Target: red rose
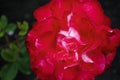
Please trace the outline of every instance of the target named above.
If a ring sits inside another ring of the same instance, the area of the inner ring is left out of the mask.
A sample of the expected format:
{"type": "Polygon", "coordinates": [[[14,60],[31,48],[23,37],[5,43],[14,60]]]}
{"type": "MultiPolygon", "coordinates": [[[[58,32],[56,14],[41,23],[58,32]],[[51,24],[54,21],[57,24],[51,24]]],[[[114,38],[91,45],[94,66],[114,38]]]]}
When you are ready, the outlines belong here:
{"type": "Polygon", "coordinates": [[[39,79],[46,80],[94,80],[94,77],[104,72],[105,69],[109,67],[114,58],[116,52],[116,48],[119,46],[120,42],[120,31],[116,29],[110,29],[111,23],[110,19],[104,14],[104,13],[99,2],[96,0],[50,0],[52,1],[48,4],[35,10],[34,15],[37,21],[33,26],[33,27],[29,32],[26,39],[26,46],[28,50],[30,55],[31,65],[32,70],[33,70],[39,79]]]}

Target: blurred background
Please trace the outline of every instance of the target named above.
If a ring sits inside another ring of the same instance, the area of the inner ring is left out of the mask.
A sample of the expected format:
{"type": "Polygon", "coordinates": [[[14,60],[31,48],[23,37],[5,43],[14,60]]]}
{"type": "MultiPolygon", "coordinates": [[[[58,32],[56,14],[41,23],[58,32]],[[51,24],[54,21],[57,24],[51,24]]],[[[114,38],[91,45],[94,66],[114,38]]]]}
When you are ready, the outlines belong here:
{"type": "MultiPolygon", "coordinates": [[[[24,25],[24,20],[28,22],[26,23],[29,23],[29,26],[28,27],[30,28],[34,22],[35,21],[33,17],[33,11],[37,8],[49,2],[49,0],[0,0],[0,16],[3,15],[4,15],[8,18],[8,22],[11,22],[16,23],[16,21],[23,22],[24,25]]],[[[112,22],[112,27],[115,28],[119,28],[120,30],[120,0],[99,0],[106,14],[111,18],[112,22]]],[[[111,66],[110,70],[108,70],[103,74],[97,77],[96,80],[120,80],[120,46],[117,50],[117,54],[111,66]]],[[[18,70],[18,74],[16,74],[16,76],[14,80],[37,80],[33,74],[33,73],[26,75],[19,71],[18,70]]],[[[3,65],[7,63],[9,62],[4,61],[1,57],[0,55],[0,67],[1,69],[3,65]]],[[[0,40],[0,46],[3,45],[4,45],[4,39],[0,40]]],[[[16,34],[18,30],[19,32],[19,27],[18,28],[15,32],[16,34]]],[[[19,26],[19,22],[17,25],[18,26],[19,26]]]]}

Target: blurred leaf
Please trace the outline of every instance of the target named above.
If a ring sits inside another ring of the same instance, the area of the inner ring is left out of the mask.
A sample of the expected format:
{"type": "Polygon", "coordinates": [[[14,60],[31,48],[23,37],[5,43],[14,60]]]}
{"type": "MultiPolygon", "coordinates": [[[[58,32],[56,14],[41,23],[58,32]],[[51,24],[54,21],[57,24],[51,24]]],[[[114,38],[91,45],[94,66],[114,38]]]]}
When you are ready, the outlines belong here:
{"type": "Polygon", "coordinates": [[[7,17],[4,15],[2,15],[0,19],[0,31],[1,29],[6,27],[8,22],[7,17]]]}
{"type": "Polygon", "coordinates": [[[31,74],[30,63],[29,56],[25,47],[25,41],[22,41],[21,44],[21,48],[20,52],[21,58],[20,56],[18,60],[19,64],[19,70],[23,73],[27,75],[31,74]]]}
{"type": "Polygon", "coordinates": [[[16,53],[18,53],[18,46],[17,48],[16,44],[12,43],[9,45],[9,47],[11,50],[12,51],[16,53]]]}
{"type": "Polygon", "coordinates": [[[7,49],[2,49],[1,53],[1,57],[6,61],[11,62],[15,62],[17,60],[18,56],[18,49],[16,45],[14,44],[10,44],[9,48],[7,49]]]}
{"type": "Polygon", "coordinates": [[[21,50],[20,53],[21,51],[21,56],[25,57],[28,56],[29,56],[27,52],[25,45],[24,48],[23,46],[21,50]]]}
{"type": "Polygon", "coordinates": [[[4,36],[4,32],[0,31],[0,38],[4,36]]]}
{"type": "Polygon", "coordinates": [[[16,76],[18,71],[17,64],[15,63],[11,63],[13,64],[8,64],[4,65],[0,71],[0,74],[1,80],[14,80],[14,79],[16,76]]]}
{"type": "Polygon", "coordinates": [[[25,45],[25,41],[21,41],[21,47],[20,45],[21,48],[20,53],[22,57],[24,57],[29,56],[26,49],[25,45]]]}
{"type": "MultiPolygon", "coordinates": [[[[22,73],[23,73],[27,75],[31,74],[30,63],[29,58],[29,54],[28,56],[27,51],[25,47],[25,41],[23,39],[24,37],[22,36],[25,36],[28,30],[28,22],[24,21],[22,22],[24,23],[18,22],[17,25],[13,23],[8,24],[8,20],[7,20],[6,16],[2,15],[4,16],[1,16],[0,21],[0,37],[4,37],[4,35],[10,34],[14,33],[15,29],[18,27],[20,31],[18,35],[19,36],[16,36],[18,42],[20,42],[19,45],[19,49],[18,46],[10,41],[8,41],[8,45],[5,45],[5,47],[8,47],[4,49],[4,46],[1,50],[0,48],[1,54],[0,53],[1,57],[2,58],[6,61],[8,61],[7,64],[6,64],[1,68],[0,73],[0,78],[1,78],[0,80],[14,80],[15,77],[19,69],[22,73]]],[[[16,43],[16,39],[15,38],[15,42],[14,40],[11,40],[14,42],[16,43]]],[[[11,37],[13,37],[12,35],[11,37]]],[[[10,38],[9,36],[8,38],[10,38]]]]}
{"type": "Polygon", "coordinates": [[[14,31],[16,28],[16,24],[12,23],[8,24],[8,25],[5,30],[7,33],[10,32],[14,32],[14,31]]]}
{"type": "Polygon", "coordinates": [[[30,64],[28,56],[21,58],[18,60],[19,66],[20,67],[18,67],[20,71],[24,74],[29,75],[31,74],[30,64]]]}
{"type": "Polygon", "coordinates": [[[22,36],[26,35],[27,32],[23,30],[19,32],[19,35],[22,36]]]}
{"type": "Polygon", "coordinates": [[[28,30],[28,25],[29,27],[28,22],[24,21],[22,25],[20,22],[17,22],[18,27],[20,30],[19,35],[22,36],[26,35],[26,34],[28,30]]]}

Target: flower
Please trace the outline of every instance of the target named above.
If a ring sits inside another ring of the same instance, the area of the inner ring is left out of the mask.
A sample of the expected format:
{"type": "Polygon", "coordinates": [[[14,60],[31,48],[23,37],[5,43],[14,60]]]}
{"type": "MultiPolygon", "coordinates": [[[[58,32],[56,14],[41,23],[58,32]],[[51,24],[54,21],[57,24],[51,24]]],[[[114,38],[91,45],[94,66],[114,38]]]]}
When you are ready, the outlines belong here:
{"type": "Polygon", "coordinates": [[[115,56],[116,50],[120,43],[120,30],[111,28],[111,21],[104,13],[98,0],[51,0],[51,2],[35,10],[34,15],[35,19],[37,20],[33,27],[29,32],[26,38],[26,46],[30,55],[30,60],[32,69],[39,79],[44,80],[94,80],[95,76],[102,74],[106,68],[107,69],[109,67],[115,56]]]}

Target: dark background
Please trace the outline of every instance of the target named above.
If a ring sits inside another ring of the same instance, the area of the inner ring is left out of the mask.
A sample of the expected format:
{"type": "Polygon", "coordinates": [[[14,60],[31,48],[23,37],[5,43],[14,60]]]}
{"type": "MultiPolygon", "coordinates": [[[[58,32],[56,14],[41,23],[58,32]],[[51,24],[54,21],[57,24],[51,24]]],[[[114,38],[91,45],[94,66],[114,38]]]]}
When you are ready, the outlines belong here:
{"type": "MultiPolygon", "coordinates": [[[[31,27],[35,20],[34,21],[33,15],[33,11],[40,6],[41,6],[49,2],[49,0],[0,0],[0,17],[3,14],[7,16],[9,20],[9,22],[13,22],[26,20],[30,23],[30,27],[31,27]]],[[[102,6],[105,11],[106,14],[111,18],[112,22],[112,27],[115,28],[119,28],[120,30],[120,0],[99,0],[102,6]]],[[[110,70],[108,70],[103,74],[97,77],[96,80],[120,80],[120,46],[117,51],[117,54],[111,66],[110,70]]],[[[33,80],[33,77],[29,76],[21,75],[23,74],[19,73],[18,74],[15,80],[33,80]]]]}

